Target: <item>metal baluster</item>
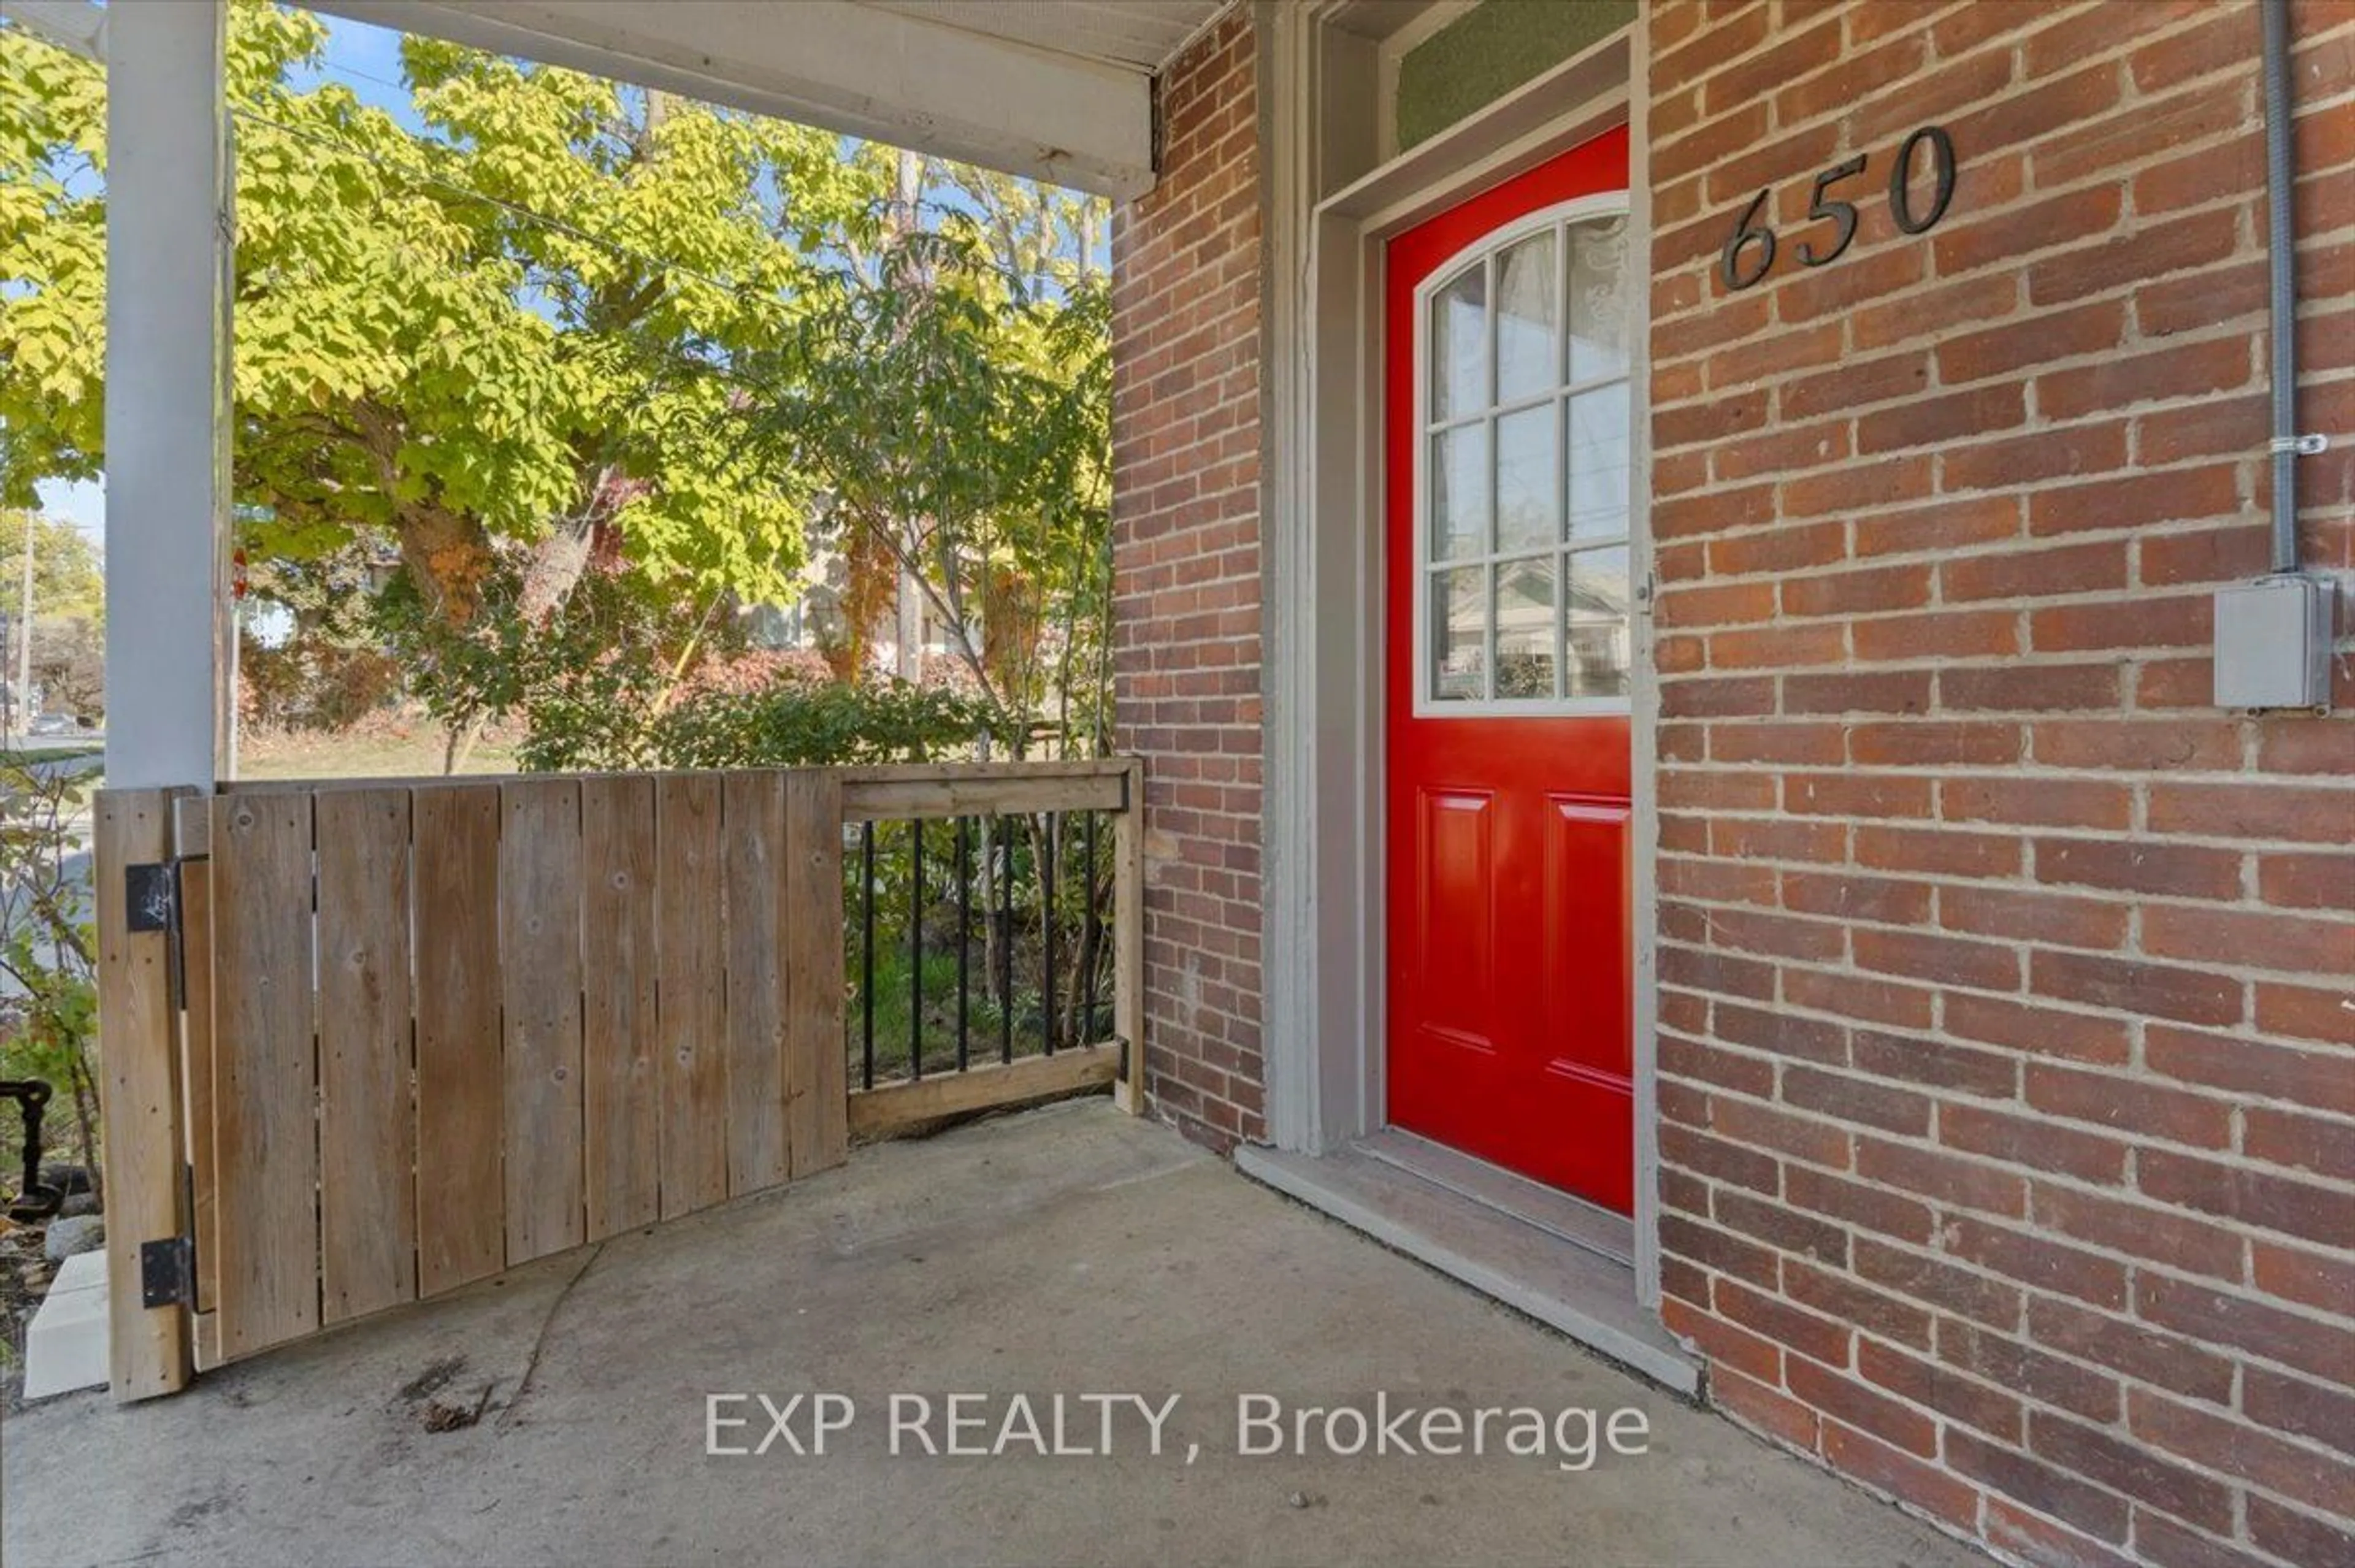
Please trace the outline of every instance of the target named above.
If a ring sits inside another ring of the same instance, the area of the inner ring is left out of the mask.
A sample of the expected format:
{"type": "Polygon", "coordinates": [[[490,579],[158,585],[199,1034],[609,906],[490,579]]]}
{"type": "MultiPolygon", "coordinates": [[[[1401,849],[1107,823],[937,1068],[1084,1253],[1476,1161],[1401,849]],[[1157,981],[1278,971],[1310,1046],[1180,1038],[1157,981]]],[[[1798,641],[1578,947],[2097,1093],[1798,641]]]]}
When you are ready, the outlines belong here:
{"type": "Polygon", "coordinates": [[[1012,1060],[1012,1018],[1014,1008],[1013,940],[1014,936],[1013,900],[1014,841],[1010,817],[999,817],[999,838],[1003,858],[999,884],[1000,902],[999,979],[1000,983],[1000,1062],[1010,1063],[1012,1060]]]}
{"type": "Polygon", "coordinates": [[[956,1067],[960,1073],[968,1068],[969,966],[971,925],[971,869],[969,856],[969,819],[961,816],[955,820],[954,852],[957,883],[958,910],[956,1067]]]}
{"type": "Polygon", "coordinates": [[[872,1089],[874,1083],[875,1057],[874,1032],[874,901],[875,875],[874,823],[868,821],[861,823],[862,901],[861,984],[860,987],[862,1016],[862,1088],[872,1089]]]}
{"type": "Polygon", "coordinates": [[[1085,890],[1086,910],[1082,933],[1083,1007],[1078,1045],[1092,1045],[1099,1037],[1096,1023],[1101,925],[1097,902],[1096,883],[1098,813],[1092,810],[1085,814],[1083,885],[1085,890]]]}
{"type": "Polygon", "coordinates": [[[1055,846],[1060,814],[1051,812],[1045,815],[1045,834],[1041,842],[1039,859],[1042,886],[1044,941],[1042,976],[1042,1033],[1044,1053],[1051,1057],[1056,1049],[1055,978],[1058,952],[1056,918],[1055,846]]]}
{"type": "Polygon", "coordinates": [[[911,919],[910,931],[911,1079],[922,1078],[922,1011],[923,1008],[922,941],[923,907],[925,893],[923,877],[923,822],[916,819],[909,824],[911,845],[911,919]]]}

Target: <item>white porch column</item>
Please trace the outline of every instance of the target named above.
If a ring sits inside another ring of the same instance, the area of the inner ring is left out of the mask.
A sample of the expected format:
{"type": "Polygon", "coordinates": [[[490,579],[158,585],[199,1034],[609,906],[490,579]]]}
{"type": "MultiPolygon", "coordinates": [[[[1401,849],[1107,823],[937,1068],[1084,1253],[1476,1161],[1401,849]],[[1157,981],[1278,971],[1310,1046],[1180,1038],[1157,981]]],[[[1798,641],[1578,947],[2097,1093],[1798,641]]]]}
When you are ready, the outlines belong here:
{"type": "Polygon", "coordinates": [[[108,278],[105,346],[107,704],[106,779],[111,787],[210,784],[231,765],[233,618],[229,595],[229,421],[233,191],[223,83],[225,0],[114,0],[106,9],[108,96],[108,278]]]}

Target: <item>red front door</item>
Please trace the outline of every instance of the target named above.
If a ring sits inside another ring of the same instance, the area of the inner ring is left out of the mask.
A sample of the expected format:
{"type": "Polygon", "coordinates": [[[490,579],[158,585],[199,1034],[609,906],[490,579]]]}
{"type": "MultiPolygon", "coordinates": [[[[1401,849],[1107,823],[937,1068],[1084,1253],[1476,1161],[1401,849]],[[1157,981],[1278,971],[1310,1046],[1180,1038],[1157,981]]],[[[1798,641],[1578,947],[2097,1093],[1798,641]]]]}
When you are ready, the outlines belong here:
{"type": "Polygon", "coordinates": [[[1633,1193],[1628,737],[1631,280],[1625,237],[1626,133],[1618,130],[1558,156],[1401,234],[1388,246],[1386,296],[1388,1016],[1390,1122],[1623,1212],[1633,1193]]]}

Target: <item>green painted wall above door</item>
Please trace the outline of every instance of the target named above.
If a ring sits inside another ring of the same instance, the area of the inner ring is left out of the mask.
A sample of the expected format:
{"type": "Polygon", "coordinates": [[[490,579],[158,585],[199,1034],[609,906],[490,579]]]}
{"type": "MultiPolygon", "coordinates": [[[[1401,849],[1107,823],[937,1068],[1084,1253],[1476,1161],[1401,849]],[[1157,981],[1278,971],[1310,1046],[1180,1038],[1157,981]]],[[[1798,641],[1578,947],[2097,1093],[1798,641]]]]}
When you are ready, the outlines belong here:
{"type": "Polygon", "coordinates": [[[1394,111],[1398,144],[1401,151],[1444,129],[1553,66],[1636,21],[1636,0],[1485,0],[1411,49],[1400,60],[1394,111]]]}

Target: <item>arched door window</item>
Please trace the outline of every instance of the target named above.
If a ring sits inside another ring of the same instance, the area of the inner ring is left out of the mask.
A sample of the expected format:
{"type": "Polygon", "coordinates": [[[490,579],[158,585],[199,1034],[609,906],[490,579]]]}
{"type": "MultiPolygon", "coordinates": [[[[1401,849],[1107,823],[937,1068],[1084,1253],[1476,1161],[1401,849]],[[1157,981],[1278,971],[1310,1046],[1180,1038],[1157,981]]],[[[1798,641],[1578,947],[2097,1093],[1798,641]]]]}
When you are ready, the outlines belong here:
{"type": "Polygon", "coordinates": [[[1417,563],[1417,711],[1429,714],[1608,712],[1625,709],[1629,677],[1630,304],[1625,196],[1582,198],[1517,222],[1437,270],[1418,293],[1417,563]]]}

